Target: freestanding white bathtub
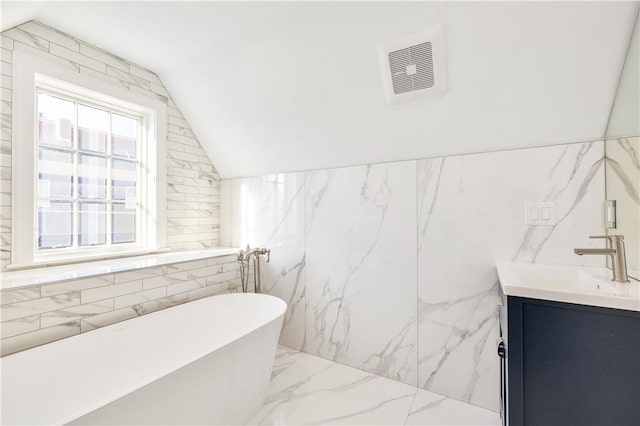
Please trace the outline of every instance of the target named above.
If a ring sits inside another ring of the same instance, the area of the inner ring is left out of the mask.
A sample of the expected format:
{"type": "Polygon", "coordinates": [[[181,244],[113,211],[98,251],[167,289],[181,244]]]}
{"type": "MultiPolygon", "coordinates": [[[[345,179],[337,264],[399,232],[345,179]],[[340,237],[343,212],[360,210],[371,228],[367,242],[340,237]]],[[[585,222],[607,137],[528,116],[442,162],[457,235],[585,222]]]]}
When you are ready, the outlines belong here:
{"type": "Polygon", "coordinates": [[[229,294],[211,297],[177,306],[8,356],[1,359],[1,420],[3,425],[32,424],[243,424],[261,407],[269,380],[286,305],[281,299],[261,294],[229,294]]]}

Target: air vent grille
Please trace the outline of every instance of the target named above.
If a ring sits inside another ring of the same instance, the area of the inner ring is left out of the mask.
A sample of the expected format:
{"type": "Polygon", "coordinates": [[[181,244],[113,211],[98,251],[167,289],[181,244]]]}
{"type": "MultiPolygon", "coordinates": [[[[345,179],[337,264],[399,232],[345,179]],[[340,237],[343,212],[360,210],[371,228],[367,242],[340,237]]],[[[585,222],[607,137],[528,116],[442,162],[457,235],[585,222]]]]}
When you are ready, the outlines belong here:
{"type": "Polygon", "coordinates": [[[419,90],[432,88],[435,84],[434,73],[432,45],[430,42],[420,44],[403,49],[390,52],[388,56],[394,94],[400,94],[419,90]]]}

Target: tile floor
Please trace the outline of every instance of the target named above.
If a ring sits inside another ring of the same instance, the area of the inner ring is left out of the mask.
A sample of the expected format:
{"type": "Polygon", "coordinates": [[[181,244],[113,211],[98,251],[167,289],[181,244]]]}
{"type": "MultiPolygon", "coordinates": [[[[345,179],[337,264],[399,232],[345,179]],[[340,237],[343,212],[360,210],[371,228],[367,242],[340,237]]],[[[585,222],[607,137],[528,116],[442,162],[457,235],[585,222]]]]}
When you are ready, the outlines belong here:
{"type": "Polygon", "coordinates": [[[408,425],[501,425],[499,414],[431,392],[423,390],[327,360],[279,346],[273,370],[272,377],[264,407],[249,421],[250,425],[275,425],[338,424],[361,425],[367,424],[408,425]]]}

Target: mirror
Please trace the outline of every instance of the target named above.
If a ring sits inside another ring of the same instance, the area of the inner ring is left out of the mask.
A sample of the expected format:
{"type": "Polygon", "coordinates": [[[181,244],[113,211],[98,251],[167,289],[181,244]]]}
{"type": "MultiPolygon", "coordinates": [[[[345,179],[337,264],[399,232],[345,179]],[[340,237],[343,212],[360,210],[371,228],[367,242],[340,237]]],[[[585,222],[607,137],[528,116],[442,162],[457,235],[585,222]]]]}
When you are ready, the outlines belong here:
{"type": "Polygon", "coordinates": [[[605,170],[607,209],[607,235],[621,234],[625,237],[628,274],[631,278],[640,279],[640,54],[638,14],[636,20],[616,95],[605,134],[605,170]],[[615,215],[610,207],[615,200],[615,215]]]}

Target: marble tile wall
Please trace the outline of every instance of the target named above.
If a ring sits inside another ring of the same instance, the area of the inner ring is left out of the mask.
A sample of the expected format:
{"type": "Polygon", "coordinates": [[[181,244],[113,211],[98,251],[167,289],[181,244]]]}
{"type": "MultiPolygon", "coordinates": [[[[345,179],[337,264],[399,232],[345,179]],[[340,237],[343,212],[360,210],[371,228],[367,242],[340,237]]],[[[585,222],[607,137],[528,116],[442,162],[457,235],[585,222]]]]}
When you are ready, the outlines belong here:
{"type": "Polygon", "coordinates": [[[607,199],[617,201],[617,221],[616,228],[607,230],[609,234],[621,234],[625,236],[627,266],[630,276],[640,280],[640,137],[631,137],[627,138],[606,140],[606,171],[607,199]]]}
{"type": "Polygon", "coordinates": [[[221,181],[223,245],[264,245],[274,250],[271,263],[262,267],[270,283],[266,291],[279,295],[293,305],[281,340],[284,345],[496,411],[499,403],[499,366],[494,347],[498,333],[496,260],[603,266],[603,258],[574,256],[572,248],[598,245],[587,236],[604,232],[604,151],[602,141],[548,147],[352,167],[221,181]],[[529,227],[524,224],[524,203],[534,201],[555,201],[558,223],[554,226],[529,227]]]}
{"type": "Polygon", "coordinates": [[[2,55],[0,65],[1,82],[0,161],[0,262],[2,269],[9,263],[11,252],[11,178],[12,112],[12,55],[15,50],[73,70],[81,74],[105,81],[137,93],[157,98],[167,104],[168,117],[167,132],[167,234],[168,246],[175,249],[197,249],[219,246],[219,175],[160,79],[156,74],[105,51],[36,21],[30,21],[16,27],[3,31],[0,44],[2,55]]]}
{"type": "Polygon", "coordinates": [[[232,239],[242,247],[250,243],[252,247],[267,247],[271,249],[271,260],[269,264],[262,263],[262,284],[265,292],[280,297],[288,303],[288,309],[284,320],[281,341],[290,348],[303,349],[305,342],[305,276],[304,272],[306,267],[304,229],[304,195],[305,175],[301,173],[291,173],[224,181],[221,185],[232,185],[226,191],[222,190],[227,194],[234,194],[233,200],[228,200],[229,214],[240,219],[237,227],[229,227],[225,230],[233,233],[232,239]]]}
{"type": "Polygon", "coordinates": [[[223,256],[146,268],[54,283],[10,290],[0,291],[0,350],[2,356],[47,343],[204,297],[238,291],[240,284],[239,266],[236,255],[223,256]]]}

